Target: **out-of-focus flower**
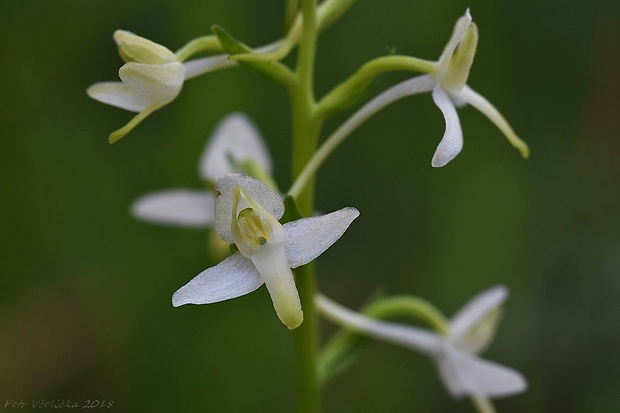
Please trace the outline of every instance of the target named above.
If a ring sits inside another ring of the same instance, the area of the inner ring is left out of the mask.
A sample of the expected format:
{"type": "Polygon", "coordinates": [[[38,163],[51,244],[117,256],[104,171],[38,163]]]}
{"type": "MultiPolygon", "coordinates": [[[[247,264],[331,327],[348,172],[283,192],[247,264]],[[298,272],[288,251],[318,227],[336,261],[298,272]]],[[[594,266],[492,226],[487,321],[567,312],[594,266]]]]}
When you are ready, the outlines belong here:
{"type": "MultiPolygon", "coordinates": [[[[272,171],[272,164],[270,156],[262,137],[254,125],[243,113],[233,113],[224,118],[219,124],[205,146],[199,162],[199,176],[206,181],[214,184],[220,178],[230,173],[251,170],[260,170],[265,175],[270,175],[272,171]]],[[[150,193],[143,196],[134,202],[131,208],[132,215],[136,218],[145,221],[158,224],[196,228],[206,228],[214,225],[215,197],[211,190],[199,190],[184,188],[175,188],[150,193]]]]}
{"type": "Polygon", "coordinates": [[[345,327],[370,336],[419,351],[432,357],[436,362],[440,376],[446,388],[453,397],[471,396],[496,397],[506,396],[522,392],[527,388],[526,381],[520,373],[512,369],[477,357],[489,344],[494,336],[499,318],[501,305],[507,297],[508,291],[504,286],[497,286],[479,294],[464,306],[451,320],[444,336],[431,331],[402,324],[372,319],[347,309],[320,295],[316,298],[318,308],[324,315],[345,327]]]}

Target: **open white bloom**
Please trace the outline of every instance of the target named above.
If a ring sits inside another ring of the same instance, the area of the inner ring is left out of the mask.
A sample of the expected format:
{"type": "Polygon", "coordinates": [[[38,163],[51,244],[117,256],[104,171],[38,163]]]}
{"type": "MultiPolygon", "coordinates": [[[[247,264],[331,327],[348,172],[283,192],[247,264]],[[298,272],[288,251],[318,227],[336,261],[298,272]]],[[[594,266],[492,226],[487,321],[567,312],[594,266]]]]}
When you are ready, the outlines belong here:
{"type": "Polygon", "coordinates": [[[296,328],[303,320],[303,314],[291,269],[304,265],[315,259],[340,238],[359,213],[355,208],[345,208],[326,215],[296,220],[283,225],[278,222],[284,212],[284,205],[279,195],[263,183],[244,174],[230,174],[220,179],[217,184],[217,194],[215,215],[217,232],[223,240],[236,245],[239,251],[213,267],[206,269],[173,294],[172,302],[175,307],[186,304],[205,304],[218,302],[247,294],[266,284],[278,316],[288,328],[296,328]]]}
{"type": "Polygon", "coordinates": [[[371,319],[343,307],[322,296],[316,298],[317,305],[322,313],[331,319],[349,328],[370,336],[419,351],[432,357],[436,361],[440,376],[449,393],[454,397],[470,396],[497,397],[512,395],[524,391],[528,385],[520,373],[507,367],[479,358],[478,354],[484,350],[493,338],[499,318],[500,307],[507,297],[509,291],[503,286],[497,286],[479,294],[464,306],[450,321],[446,335],[440,335],[428,330],[401,324],[371,319]]]}
{"type": "Polygon", "coordinates": [[[185,68],[174,53],[165,47],[127,31],[116,30],[113,37],[118,46],[121,58],[126,62],[119,70],[119,76],[122,82],[103,82],[97,83],[88,88],[87,92],[89,96],[103,103],[138,113],[128,124],[110,135],[110,143],[115,142],[124,136],[151,113],[174,100],[180,92],[185,78],[185,68]]]}
{"type": "MultiPolygon", "coordinates": [[[[243,113],[233,113],[224,118],[218,125],[215,131],[208,141],[202,153],[199,164],[199,176],[206,181],[214,183],[220,178],[230,173],[239,172],[242,166],[251,163],[271,175],[272,165],[270,155],[260,134],[254,125],[243,113]]],[[[211,191],[182,188],[176,188],[167,190],[152,192],[141,197],[132,204],[131,211],[133,216],[138,219],[159,224],[197,228],[206,228],[214,225],[215,197],[211,191]]]]}
{"type": "Polygon", "coordinates": [[[444,166],[458,155],[463,146],[463,134],[456,108],[467,104],[471,105],[481,112],[502,131],[511,144],[520,151],[523,157],[527,158],[529,154],[529,149],[526,143],[519,138],[499,111],[485,98],[477,93],[466,84],[475,54],[478,40],[478,31],[468,10],[463,16],[457,20],[452,35],[437,62],[437,73],[418,76],[400,84],[394,88],[404,90],[406,95],[430,92],[437,107],[442,111],[446,124],[446,130],[432,160],[432,166],[437,167],[444,166]]]}

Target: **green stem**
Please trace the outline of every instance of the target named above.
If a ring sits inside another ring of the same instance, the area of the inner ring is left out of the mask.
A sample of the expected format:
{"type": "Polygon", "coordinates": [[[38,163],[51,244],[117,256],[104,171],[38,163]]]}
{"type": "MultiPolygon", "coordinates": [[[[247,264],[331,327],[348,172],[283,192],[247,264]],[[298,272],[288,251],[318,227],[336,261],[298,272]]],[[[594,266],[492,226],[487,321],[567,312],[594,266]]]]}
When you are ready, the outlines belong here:
{"type": "MultiPolygon", "coordinates": [[[[302,4],[303,24],[296,71],[297,83],[291,90],[293,126],[293,178],[296,179],[314,153],[317,145],[319,133],[322,123],[316,116],[316,103],[314,97],[314,61],[316,52],[317,30],[316,7],[315,0],[304,0],[302,4]]],[[[314,197],[313,184],[309,183],[296,199],[298,207],[301,213],[307,216],[312,213],[314,197]]]]}
{"type": "Polygon", "coordinates": [[[304,322],[297,328],[298,354],[298,364],[299,368],[297,398],[297,412],[302,413],[316,413],[320,411],[321,389],[318,377],[319,333],[318,319],[313,298],[317,289],[314,265],[312,263],[293,270],[296,284],[300,297],[304,314],[304,322]]]}
{"type": "MultiPolygon", "coordinates": [[[[313,88],[314,67],[318,29],[316,0],[302,0],[301,6],[302,14],[302,29],[296,69],[296,83],[289,88],[291,96],[293,133],[293,179],[298,176],[315,151],[322,122],[316,116],[316,105],[313,88]]],[[[321,390],[318,378],[319,333],[318,318],[314,304],[314,296],[317,290],[314,266],[310,264],[305,266],[295,269],[295,279],[304,313],[304,321],[298,329],[298,356],[299,360],[298,399],[297,410],[301,413],[317,413],[320,409],[321,390]]],[[[313,182],[307,185],[305,190],[296,199],[299,211],[306,216],[312,213],[314,201],[314,187],[313,182]]]]}

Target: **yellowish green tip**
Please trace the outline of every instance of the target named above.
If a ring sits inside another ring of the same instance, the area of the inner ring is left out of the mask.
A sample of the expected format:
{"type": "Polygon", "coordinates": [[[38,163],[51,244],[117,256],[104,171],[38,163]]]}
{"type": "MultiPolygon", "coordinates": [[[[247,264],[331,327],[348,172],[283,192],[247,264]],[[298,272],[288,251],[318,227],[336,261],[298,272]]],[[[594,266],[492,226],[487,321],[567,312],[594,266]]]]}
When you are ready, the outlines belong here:
{"type": "Polygon", "coordinates": [[[153,112],[160,107],[152,105],[146,108],[140,112],[129,121],[126,125],[110,134],[108,139],[110,144],[112,144],[123,138],[126,135],[136,126],[153,112]]]}

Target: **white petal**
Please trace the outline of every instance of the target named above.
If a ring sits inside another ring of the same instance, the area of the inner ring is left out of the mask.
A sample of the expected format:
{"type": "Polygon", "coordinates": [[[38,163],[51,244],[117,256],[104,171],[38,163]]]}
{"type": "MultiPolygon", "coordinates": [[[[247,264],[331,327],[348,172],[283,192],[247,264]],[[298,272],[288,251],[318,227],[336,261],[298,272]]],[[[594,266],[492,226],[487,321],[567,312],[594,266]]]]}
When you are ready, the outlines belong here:
{"type": "Polygon", "coordinates": [[[119,75],[122,81],[134,90],[138,94],[145,97],[149,102],[162,106],[172,101],[180,93],[184,79],[184,67],[181,63],[177,62],[156,65],[131,62],[122,66],[119,70],[119,75]]]}
{"type": "Polygon", "coordinates": [[[336,303],[322,295],[316,295],[315,301],[318,308],[323,315],[339,324],[343,324],[349,328],[363,334],[422,352],[428,355],[438,355],[441,349],[442,341],[436,334],[424,329],[368,318],[359,313],[350,310],[336,303]]]}
{"type": "Polygon", "coordinates": [[[488,345],[494,334],[498,317],[493,317],[489,320],[492,324],[484,327],[488,328],[479,328],[494,310],[497,310],[508,297],[508,289],[504,286],[500,285],[487,290],[477,295],[467,303],[453,316],[450,323],[449,334],[450,340],[456,343],[461,347],[475,353],[479,353],[488,345]]]}
{"type": "Polygon", "coordinates": [[[440,376],[452,397],[459,397],[465,395],[495,397],[506,396],[522,392],[527,388],[526,380],[518,371],[480,358],[470,353],[457,349],[446,343],[441,356],[437,359],[440,376]]]}
{"type": "Polygon", "coordinates": [[[303,322],[303,314],[299,297],[291,270],[287,261],[285,247],[283,243],[270,243],[268,242],[260,247],[258,251],[250,258],[260,273],[270,294],[275,309],[280,320],[290,329],[298,327],[303,322]]]}
{"type": "Polygon", "coordinates": [[[436,150],[432,160],[432,167],[442,167],[456,157],[463,147],[463,136],[459,118],[455,107],[449,96],[437,85],[433,90],[432,96],[435,103],[442,112],[446,123],[446,129],[443,137],[436,150]]]}
{"type": "Polygon", "coordinates": [[[131,211],[134,217],[141,220],[160,224],[186,227],[203,228],[210,226],[214,223],[215,198],[212,194],[205,191],[200,191],[180,188],[150,193],[141,197],[132,204],[131,211]]]}
{"type": "Polygon", "coordinates": [[[264,283],[258,271],[252,262],[239,253],[235,253],[217,265],[205,270],[195,277],[188,283],[174,293],[172,299],[172,304],[176,307],[187,304],[208,304],[235,298],[249,293],[257,289],[264,283]]]}
{"type": "Polygon", "coordinates": [[[469,9],[467,9],[464,15],[459,18],[456,23],[454,27],[453,32],[440,57],[439,58],[438,62],[441,68],[445,70],[453,54],[457,47],[464,37],[470,24],[471,24],[472,18],[469,12],[469,9]]]}
{"type": "Polygon", "coordinates": [[[187,61],[183,63],[185,70],[185,80],[196,77],[203,74],[230,67],[235,67],[238,63],[235,61],[228,59],[228,55],[216,55],[218,56],[213,56],[187,61]]]}
{"type": "Polygon", "coordinates": [[[241,164],[247,161],[252,161],[271,174],[271,158],[260,133],[248,117],[240,113],[235,113],[226,117],[220,122],[202,154],[199,167],[200,176],[204,179],[215,182],[226,174],[240,172],[234,169],[230,161],[231,159],[235,162],[241,164]]]}
{"type": "Polygon", "coordinates": [[[518,149],[524,158],[529,158],[529,148],[527,144],[519,138],[509,124],[497,109],[485,98],[476,92],[467,85],[466,84],[458,95],[458,96],[485,115],[488,119],[500,129],[511,144],[514,147],[518,149]]]}
{"type": "Polygon", "coordinates": [[[295,268],[310,262],[319,256],[341,237],[352,222],[355,219],[359,216],[359,211],[351,207],[347,207],[329,214],[317,217],[304,218],[284,224],[286,232],[286,252],[290,267],[295,268]]]}
{"type": "Polygon", "coordinates": [[[233,200],[233,189],[238,186],[242,187],[251,198],[277,219],[281,218],[284,212],[284,205],[279,195],[263,183],[247,175],[241,174],[229,174],[222,178],[217,183],[217,191],[215,217],[215,224],[218,235],[223,239],[229,242],[233,243],[231,231],[233,200]]]}
{"type": "Polygon", "coordinates": [[[137,93],[127,85],[121,82],[101,82],[92,85],[87,90],[87,94],[92,98],[100,102],[134,112],[140,112],[151,104],[147,98],[137,93]]]}

